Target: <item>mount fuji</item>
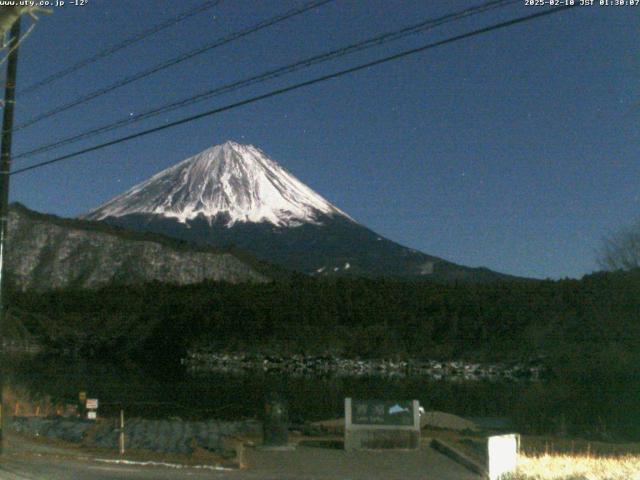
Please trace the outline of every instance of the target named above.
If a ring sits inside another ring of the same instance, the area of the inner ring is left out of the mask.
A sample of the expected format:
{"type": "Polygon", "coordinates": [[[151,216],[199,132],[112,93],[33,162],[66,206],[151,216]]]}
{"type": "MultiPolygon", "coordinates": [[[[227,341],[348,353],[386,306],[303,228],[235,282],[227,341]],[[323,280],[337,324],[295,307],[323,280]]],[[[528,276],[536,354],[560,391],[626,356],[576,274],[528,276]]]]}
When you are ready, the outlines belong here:
{"type": "Polygon", "coordinates": [[[445,280],[489,281],[509,277],[483,268],[469,268],[402,246],[379,235],[362,225],[307,186],[257,148],[229,141],[221,145],[214,146],[151,177],[85,215],[84,219],[101,221],[129,229],[159,233],[197,244],[224,247],[232,245],[250,252],[259,258],[310,275],[343,275],[416,277],[445,280]]]}

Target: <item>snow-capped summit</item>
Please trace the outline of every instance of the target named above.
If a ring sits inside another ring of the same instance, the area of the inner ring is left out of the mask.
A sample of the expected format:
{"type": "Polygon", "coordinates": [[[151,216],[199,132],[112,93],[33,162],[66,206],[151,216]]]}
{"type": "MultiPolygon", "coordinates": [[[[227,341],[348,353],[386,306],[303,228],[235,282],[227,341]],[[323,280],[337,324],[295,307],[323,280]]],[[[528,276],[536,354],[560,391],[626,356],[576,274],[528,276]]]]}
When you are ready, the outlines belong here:
{"type": "Polygon", "coordinates": [[[201,216],[207,219],[224,218],[228,228],[237,223],[258,223],[267,222],[279,227],[292,227],[307,223],[317,224],[321,215],[350,217],[308,187],[254,146],[228,142],[212,147],[165,170],[116,197],[89,213],[86,218],[96,220],[121,217],[134,214],[148,214],[175,219],[183,223],[201,216]]]}

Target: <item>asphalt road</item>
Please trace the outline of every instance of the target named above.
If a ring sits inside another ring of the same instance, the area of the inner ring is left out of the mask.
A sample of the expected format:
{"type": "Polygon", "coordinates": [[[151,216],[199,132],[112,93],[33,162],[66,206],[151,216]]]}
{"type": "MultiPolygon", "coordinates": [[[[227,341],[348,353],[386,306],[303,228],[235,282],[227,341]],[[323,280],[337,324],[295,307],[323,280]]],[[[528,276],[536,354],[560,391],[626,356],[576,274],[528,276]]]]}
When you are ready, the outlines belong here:
{"type": "Polygon", "coordinates": [[[163,480],[188,478],[193,480],[208,479],[222,479],[227,478],[226,473],[199,469],[185,468],[180,469],[158,466],[120,465],[81,459],[42,457],[21,458],[11,458],[0,465],[0,480],[33,480],[37,479],[56,480],[72,480],[90,479],[94,480],[129,479],[154,479],[163,480]]]}
{"type": "Polygon", "coordinates": [[[171,479],[280,480],[476,480],[480,478],[447,457],[428,447],[424,447],[417,451],[360,451],[354,452],[325,448],[299,447],[290,451],[268,451],[251,448],[246,449],[245,461],[247,468],[240,470],[215,470],[203,467],[174,467],[155,464],[118,464],[116,458],[102,458],[95,454],[89,455],[80,451],[55,447],[51,448],[41,445],[34,446],[21,441],[12,443],[0,460],[0,480],[23,480],[28,479],[65,480],[150,479],[159,480],[171,479]]]}

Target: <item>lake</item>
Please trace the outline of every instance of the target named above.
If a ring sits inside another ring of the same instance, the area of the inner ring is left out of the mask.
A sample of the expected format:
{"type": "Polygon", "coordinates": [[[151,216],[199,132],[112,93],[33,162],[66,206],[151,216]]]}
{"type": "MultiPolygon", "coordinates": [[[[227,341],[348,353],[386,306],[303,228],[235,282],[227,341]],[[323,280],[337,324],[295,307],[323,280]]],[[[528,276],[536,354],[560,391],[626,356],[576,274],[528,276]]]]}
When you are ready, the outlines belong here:
{"type": "Polygon", "coordinates": [[[391,377],[377,376],[355,377],[316,376],[296,377],[261,373],[245,374],[214,373],[192,376],[181,370],[168,371],[131,365],[102,364],[88,361],[74,364],[57,360],[36,359],[16,365],[8,375],[7,384],[25,389],[34,398],[51,397],[53,401],[76,404],[79,391],[87,391],[87,397],[100,399],[100,415],[113,416],[123,407],[128,416],[152,418],[176,417],[194,419],[214,418],[233,419],[252,417],[259,418],[263,410],[265,397],[269,392],[278,391],[288,399],[291,421],[295,423],[343,416],[344,397],[380,399],[418,399],[426,410],[440,410],[471,417],[497,417],[508,416],[517,400],[529,384],[524,382],[502,381],[461,381],[435,380],[425,377],[391,377]]]}

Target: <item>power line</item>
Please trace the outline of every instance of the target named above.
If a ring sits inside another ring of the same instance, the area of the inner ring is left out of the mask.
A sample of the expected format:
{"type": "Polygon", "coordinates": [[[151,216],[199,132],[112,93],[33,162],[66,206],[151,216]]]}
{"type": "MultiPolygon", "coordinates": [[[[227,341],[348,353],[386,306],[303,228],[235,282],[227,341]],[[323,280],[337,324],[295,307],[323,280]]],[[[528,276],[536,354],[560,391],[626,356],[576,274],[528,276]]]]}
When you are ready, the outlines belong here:
{"type": "Polygon", "coordinates": [[[133,36],[113,46],[107,48],[66,68],[60,70],[22,89],[18,90],[18,94],[25,95],[34,92],[42,87],[67,76],[87,66],[145,39],[150,36],[175,25],[180,22],[206,11],[218,5],[222,0],[208,0],[192,9],[184,12],[163,22],[133,36]]]}
{"type": "Polygon", "coordinates": [[[8,59],[15,49],[17,49],[30,35],[33,31],[37,23],[33,22],[28,29],[20,38],[15,45],[11,48],[9,50],[6,54],[0,61],[0,66],[4,64],[8,59]]]}
{"type": "Polygon", "coordinates": [[[284,13],[258,23],[254,25],[220,38],[208,44],[152,67],[122,79],[112,84],[92,92],[82,97],[43,113],[18,126],[13,130],[18,131],[33,125],[41,121],[97,98],[105,94],[149,76],[211,50],[253,33],[301,14],[335,0],[312,0],[312,1],[290,10],[284,13]]]}
{"type": "Polygon", "coordinates": [[[574,7],[573,5],[566,5],[503,22],[428,44],[363,64],[279,89],[270,92],[191,116],[163,125],[149,129],[81,150],[22,168],[10,173],[13,175],[36,169],[108,147],[197,120],[276,96],[339,77],[429,50],[434,48],[479,35],[561,12],[574,7]]]}
{"type": "MultiPolygon", "coordinates": [[[[28,29],[18,40],[13,47],[10,47],[8,51],[4,57],[0,61],[0,67],[10,58],[12,54],[30,35],[33,31],[36,25],[35,21],[32,22],[28,29]]],[[[4,99],[0,99],[0,108],[4,108],[6,103],[4,99]]],[[[7,84],[6,81],[2,84],[2,89],[6,89],[7,84]]],[[[36,18],[33,14],[32,17],[37,21],[37,16],[36,18]]],[[[19,16],[19,20],[21,21],[21,16],[19,16]]]]}
{"type": "Polygon", "coordinates": [[[521,0],[493,0],[483,4],[439,17],[435,19],[428,19],[395,31],[385,33],[356,43],[307,58],[285,66],[270,70],[264,73],[208,90],[196,95],[152,109],[134,116],[127,116],[115,122],[110,123],[81,132],[52,143],[41,146],[14,156],[14,160],[26,158],[92,137],[99,134],[104,133],[165,113],[192,105],[202,101],[252,85],[258,84],[315,65],[384,44],[452,22],[471,16],[519,2],[521,0]]]}

